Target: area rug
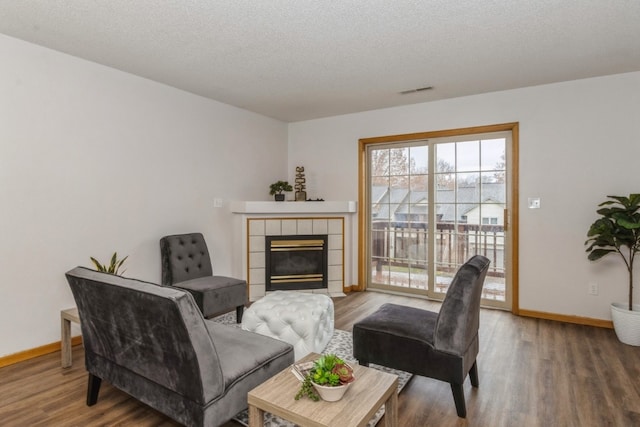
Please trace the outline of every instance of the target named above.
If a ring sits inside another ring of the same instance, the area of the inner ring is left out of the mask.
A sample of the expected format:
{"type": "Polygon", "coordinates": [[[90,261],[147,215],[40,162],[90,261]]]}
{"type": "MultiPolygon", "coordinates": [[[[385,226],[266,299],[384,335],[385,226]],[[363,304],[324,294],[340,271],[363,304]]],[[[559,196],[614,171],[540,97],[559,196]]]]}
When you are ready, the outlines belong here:
{"type": "MultiPolygon", "coordinates": [[[[345,360],[352,363],[357,363],[353,357],[353,344],[351,332],[336,329],[330,341],[322,354],[334,353],[345,360]]],[[[393,374],[398,375],[398,394],[401,391],[411,378],[412,374],[402,371],[396,370],[373,364],[369,367],[393,374]]],[[[265,413],[264,427],[293,427],[296,425],[269,413],[265,413]]],[[[235,312],[231,312],[224,315],[211,319],[216,322],[237,327],[241,327],[236,322],[236,317],[235,312]]],[[[246,410],[234,416],[234,421],[248,427],[248,413],[246,410]]],[[[369,427],[374,427],[384,414],[384,405],[376,413],[368,424],[369,427]]]]}

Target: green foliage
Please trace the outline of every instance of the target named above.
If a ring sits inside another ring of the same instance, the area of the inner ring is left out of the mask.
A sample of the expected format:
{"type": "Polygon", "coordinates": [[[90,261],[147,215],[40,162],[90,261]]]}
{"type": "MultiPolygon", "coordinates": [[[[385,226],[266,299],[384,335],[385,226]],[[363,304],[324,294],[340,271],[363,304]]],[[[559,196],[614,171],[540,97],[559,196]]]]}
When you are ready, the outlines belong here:
{"type": "Polygon", "coordinates": [[[588,239],[584,242],[587,247],[588,259],[594,261],[599,259],[611,253],[618,253],[626,265],[629,275],[629,310],[632,310],[633,292],[633,267],[635,256],[640,250],[640,194],[630,194],[629,197],[623,196],[607,196],[610,200],[601,203],[597,212],[600,216],[590,227],[587,234],[588,239]]]}
{"type": "Polygon", "coordinates": [[[340,385],[340,379],[339,375],[335,374],[331,371],[327,371],[320,368],[317,368],[313,374],[312,381],[319,385],[332,386],[336,386],[340,385]]]}
{"type": "Polygon", "coordinates": [[[312,377],[312,381],[319,385],[332,386],[340,385],[340,376],[332,371],[337,364],[344,365],[344,362],[334,354],[329,354],[320,357],[315,363],[314,367],[311,372],[312,377]]]}
{"type": "Polygon", "coordinates": [[[311,377],[310,375],[307,375],[302,383],[300,390],[297,393],[294,398],[295,400],[299,400],[300,398],[305,396],[309,397],[312,401],[318,401],[320,398],[316,392],[312,384],[311,377]]]}
{"type": "Polygon", "coordinates": [[[300,389],[294,398],[297,400],[306,395],[316,402],[319,398],[313,387],[313,383],[324,386],[332,387],[347,384],[354,381],[353,371],[351,367],[335,354],[328,354],[322,356],[314,362],[314,366],[306,377],[305,377],[300,389]]]}
{"type": "Polygon", "coordinates": [[[92,257],[89,258],[93,263],[98,271],[116,275],[122,275],[127,270],[123,270],[120,274],[119,270],[127,259],[128,257],[127,255],[122,259],[118,261],[117,252],[114,252],[111,258],[109,266],[101,264],[96,258],[92,257]]]}
{"type": "Polygon", "coordinates": [[[293,191],[293,187],[287,182],[289,181],[278,181],[270,185],[270,195],[280,194],[284,191],[288,192],[293,191]]]}

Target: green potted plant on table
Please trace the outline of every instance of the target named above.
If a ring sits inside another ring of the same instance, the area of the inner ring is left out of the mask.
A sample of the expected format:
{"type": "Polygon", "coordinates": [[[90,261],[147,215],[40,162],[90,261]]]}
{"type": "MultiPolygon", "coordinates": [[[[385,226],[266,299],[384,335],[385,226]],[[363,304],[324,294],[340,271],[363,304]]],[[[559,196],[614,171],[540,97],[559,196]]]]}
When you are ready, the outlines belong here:
{"type": "Polygon", "coordinates": [[[590,227],[587,235],[589,239],[585,242],[589,260],[595,261],[611,253],[617,253],[625,263],[628,273],[628,304],[612,302],[611,311],[614,328],[619,339],[624,343],[636,346],[640,346],[640,305],[633,305],[633,269],[635,256],[640,250],[640,194],[631,194],[627,196],[607,196],[610,200],[601,203],[597,212],[600,216],[590,227]]]}
{"type": "Polygon", "coordinates": [[[328,354],[322,356],[312,363],[311,369],[303,375],[302,385],[295,397],[296,401],[305,395],[315,401],[322,399],[330,402],[340,400],[344,395],[348,387],[355,379],[352,368],[343,360],[334,354],[328,354]]]}
{"type": "Polygon", "coordinates": [[[285,197],[282,193],[283,191],[288,192],[293,191],[293,187],[286,181],[278,181],[270,185],[270,195],[274,195],[276,201],[284,201],[285,197]]]}

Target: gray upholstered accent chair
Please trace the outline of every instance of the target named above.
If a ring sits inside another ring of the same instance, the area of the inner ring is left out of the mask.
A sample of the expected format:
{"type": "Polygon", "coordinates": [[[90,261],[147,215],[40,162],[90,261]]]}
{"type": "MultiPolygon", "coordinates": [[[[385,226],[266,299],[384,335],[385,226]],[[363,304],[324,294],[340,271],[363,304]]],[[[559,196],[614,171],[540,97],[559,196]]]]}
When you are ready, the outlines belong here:
{"type": "Polygon", "coordinates": [[[244,308],[247,298],[247,281],[224,276],[214,276],[209,253],[204,237],[201,233],[192,233],[161,237],[160,242],[162,273],[162,284],[166,286],[175,286],[188,291],[193,295],[198,306],[206,318],[236,308],[237,323],[241,322],[244,308]]]}
{"type": "Polygon", "coordinates": [[[101,383],[103,379],[142,402],[187,426],[219,426],[247,407],[247,392],[295,362],[293,347],[285,342],[214,322],[203,317],[191,294],[183,290],[99,272],[81,267],[65,273],[79,311],[85,354],[85,362],[89,377],[87,395],[87,406],[96,404],[101,383]]]}
{"type": "Polygon", "coordinates": [[[452,390],[458,416],[466,418],[466,408],[463,387],[463,383],[468,373],[473,387],[478,387],[478,375],[476,358],[479,350],[478,332],[481,292],[490,261],[477,254],[460,267],[449,287],[439,313],[388,303],[383,305],[374,313],[355,324],[353,328],[354,356],[360,364],[366,366],[373,363],[448,382],[452,390]]]}

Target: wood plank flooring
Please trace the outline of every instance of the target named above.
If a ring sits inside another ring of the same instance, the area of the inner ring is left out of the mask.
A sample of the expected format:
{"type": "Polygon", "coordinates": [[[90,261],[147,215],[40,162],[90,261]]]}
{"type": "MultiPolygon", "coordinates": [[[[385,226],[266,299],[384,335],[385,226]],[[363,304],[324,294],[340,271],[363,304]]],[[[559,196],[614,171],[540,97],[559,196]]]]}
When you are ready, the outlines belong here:
{"type": "MultiPolygon", "coordinates": [[[[613,330],[519,317],[498,310],[481,310],[480,348],[478,360],[480,387],[473,390],[467,378],[465,389],[468,415],[466,419],[457,418],[449,384],[421,377],[414,377],[399,396],[399,426],[443,426],[640,426],[640,348],[620,344],[613,330]]],[[[85,405],[87,375],[83,365],[83,346],[73,348],[73,367],[66,369],[60,367],[60,351],[0,369],[0,426],[179,426],[174,421],[103,382],[98,402],[93,408],[85,405]]],[[[350,330],[355,322],[372,312],[385,301],[438,311],[439,303],[406,297],[369,292],[351,294],[345,298],[335,299],[336,329],[350,330]]],[[[239,423],[227,422],[224,427],[238,427],[239,423]]]]}

